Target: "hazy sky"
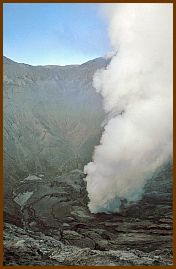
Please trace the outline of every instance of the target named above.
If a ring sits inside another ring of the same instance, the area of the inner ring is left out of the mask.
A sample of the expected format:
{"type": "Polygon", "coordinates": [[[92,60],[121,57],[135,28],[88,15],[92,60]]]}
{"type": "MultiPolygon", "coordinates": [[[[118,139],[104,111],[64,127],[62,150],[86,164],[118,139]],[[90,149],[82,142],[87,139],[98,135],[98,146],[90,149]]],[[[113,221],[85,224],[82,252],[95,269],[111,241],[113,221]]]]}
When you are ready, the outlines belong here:
{"type": "Polygon", "coordinates": [[[110,47],[107,30],[107,23],[100,11],[100,4],[26,4],[4,4],[4,5],[3,21],[4,19],[4,35],[3,39],[4,45],[4,55],[18,62],[23,62],[34,65],[43,64],[56,64],[60,65],[82,63],[90,59],[102,56],[111,50],[110,47]]]}

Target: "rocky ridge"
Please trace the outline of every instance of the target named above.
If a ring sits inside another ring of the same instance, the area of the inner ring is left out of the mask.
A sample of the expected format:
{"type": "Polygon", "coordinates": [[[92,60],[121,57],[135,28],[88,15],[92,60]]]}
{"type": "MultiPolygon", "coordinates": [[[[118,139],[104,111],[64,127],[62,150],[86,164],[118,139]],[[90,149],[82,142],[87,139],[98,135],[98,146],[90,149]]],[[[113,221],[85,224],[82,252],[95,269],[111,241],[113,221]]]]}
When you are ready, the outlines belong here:
{"type": "Polygon", "coordinates": [[[37,233],[30,230],[25,230],[11,224],[5,224],[5,259],[4,264],[7,265],[54,265],[102,265],[106,266],[129,265],[171,265],[171,259],[172,255],[170,250],[160,251],[156,250],[149,253],[137,250],[110,250],[104,251],[96,250],[92,250],[89,248],[82,248],[72,245],[67,245],[55,239],[51,236],[47,236],[41,232],[37,233]]]}

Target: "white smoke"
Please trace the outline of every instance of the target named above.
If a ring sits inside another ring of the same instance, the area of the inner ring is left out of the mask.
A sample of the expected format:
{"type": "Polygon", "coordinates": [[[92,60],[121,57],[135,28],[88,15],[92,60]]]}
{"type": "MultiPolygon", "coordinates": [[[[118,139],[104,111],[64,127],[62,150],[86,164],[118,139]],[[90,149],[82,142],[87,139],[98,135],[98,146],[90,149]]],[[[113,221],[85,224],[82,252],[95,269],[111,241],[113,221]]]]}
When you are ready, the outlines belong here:
{"type": "Polygon", "coordinates": [[[108,12],[110,37],[114,51],[117,51],[106,70],[101,70],[97,72],[94,78],[94,85],[96,89],[104,98],[104,108],[108,115],[108,121],[105,126],[100,145],[95,148],[93,159],[85,168],[88,194],[90,200],[89,207],[90,211],[94,213],[102,211],[118,211],[121,203],[121,199],[126,199],[129,201],[134,201],[139,198],[140,193],[148,177],[161,165],[172,156],[172,112],[173,106],[172,101],[173,85],[172,87],[173,29],[173,15],[172,4],[124,4],[119,4],[107,5],[108,12]]]}

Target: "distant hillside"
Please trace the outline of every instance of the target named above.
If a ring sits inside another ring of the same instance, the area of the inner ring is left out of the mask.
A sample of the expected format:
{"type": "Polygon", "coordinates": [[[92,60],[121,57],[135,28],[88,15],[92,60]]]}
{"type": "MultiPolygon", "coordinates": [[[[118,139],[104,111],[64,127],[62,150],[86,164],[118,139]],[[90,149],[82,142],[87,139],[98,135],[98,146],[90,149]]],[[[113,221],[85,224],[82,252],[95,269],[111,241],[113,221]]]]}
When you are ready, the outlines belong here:
{"type": "Polygon", "coordinates": [[[44,173],[50,175],[56,175],[65,171],[69,171],[75,168],[82,168],[84,164],[90,160],[94,147],[99,141],[101,133],[101,124],[104,118],[101,96],[93,89],[92,80],[94,74],[97,69],[104,68],[107,64],[107,60],[100,58],[90,61],[81,65],[55,66],[33,66],[17,63],[5,57],[4,58],[4,157],[4,169],[6,181],[18,179],[32,173],[44,173]]]}

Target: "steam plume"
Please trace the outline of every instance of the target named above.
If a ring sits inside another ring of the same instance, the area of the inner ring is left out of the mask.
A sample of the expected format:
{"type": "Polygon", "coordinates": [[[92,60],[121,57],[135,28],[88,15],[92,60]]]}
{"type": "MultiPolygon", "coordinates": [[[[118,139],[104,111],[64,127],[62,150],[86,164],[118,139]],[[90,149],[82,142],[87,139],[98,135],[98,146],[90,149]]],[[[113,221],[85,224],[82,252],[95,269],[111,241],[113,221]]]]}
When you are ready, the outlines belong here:
{"type": "Polygon", "coordinates": [[[106,70],[99,70],[94,77],[94,85],[96,89],[104,98],[104,108],[107,114],[107,122],[104,129],[100,143],[95,149],[92,161],[85,168],[88,194],[90,199],[89,207],[92,213],[103,211],[119,211],[121,199],[126,199],[130,202],[138,199],[147,178],[172,155],[172,56],[172,37],[172,4],[121,4],[107,5],[108,9],[109,29],[110,37],[114,51],[117,51],[106,70]]]}

